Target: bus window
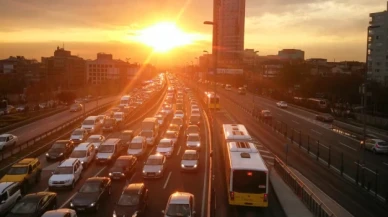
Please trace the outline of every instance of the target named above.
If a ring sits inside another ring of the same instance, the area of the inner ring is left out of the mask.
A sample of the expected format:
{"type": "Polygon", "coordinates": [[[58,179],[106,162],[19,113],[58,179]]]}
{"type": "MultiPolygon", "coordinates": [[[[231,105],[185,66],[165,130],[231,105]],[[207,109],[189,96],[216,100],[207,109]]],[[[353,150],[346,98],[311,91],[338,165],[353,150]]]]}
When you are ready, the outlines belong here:
{"type": "Polygon", "coordinates": [[[267,179],[267,173],[262,171],[256,171],[240,170],[237,170],[233,171],[233,191],[241,193],[255,193],[257,194],[266,193],[267,179]]]}

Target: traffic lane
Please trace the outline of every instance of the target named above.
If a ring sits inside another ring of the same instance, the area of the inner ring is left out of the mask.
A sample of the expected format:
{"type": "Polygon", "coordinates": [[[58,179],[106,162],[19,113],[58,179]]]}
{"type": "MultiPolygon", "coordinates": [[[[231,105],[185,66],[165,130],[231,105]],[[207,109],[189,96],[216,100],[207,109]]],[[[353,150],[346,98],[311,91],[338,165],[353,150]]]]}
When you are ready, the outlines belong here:
{"type": "MultiPolygon", "coordinates": [[[[83,112],[71,112],[68,110],[62,112],[37,121],[23,126],[14,130],[10,131],[10,133],[15,135],[19,138],[18,144],[21,144],[31,139],[32,138],[57,127],[72,119],[73,119],[83,114],[83,112]]],[[[85,111],[89,111],[97,107],[96,102],[89,102],[85,107],[85,111]]],[[[113,100],[118,97],[112,97],[107,99],[102,100],[101,104],[104,104],[113,100]]]]}
{"type": "MultiPolygon", "coordinates": [[[[346,180],[341,178],[327,169],[322,164],[318,164],[304,152],[302,152],[296,148],[290,146],[288,157],[288,164],[296,169],[329,196],[355,216],[385,216],[386,212],[384,208],[381,207],[369,193],[362,191],[357,187],[351,184],[346,180]]],[[[256,122],[246,114],[242,113],[240,109],[232,105],[229,106],[222,104],[223,108],[227,108],[231,115],[233,117],[246,126],[251,135],[256,138],[273,153],[284,160],[285,159],[284,144],[289,143],[284,138],[270,132],[261,124],[256,122]]]]}

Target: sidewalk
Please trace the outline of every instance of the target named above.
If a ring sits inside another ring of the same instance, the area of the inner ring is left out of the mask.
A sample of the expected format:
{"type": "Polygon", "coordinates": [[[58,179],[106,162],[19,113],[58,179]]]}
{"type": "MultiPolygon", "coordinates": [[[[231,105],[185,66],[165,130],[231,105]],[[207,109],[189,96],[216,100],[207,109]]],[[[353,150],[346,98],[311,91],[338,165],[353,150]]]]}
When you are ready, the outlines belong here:
{"type": "Polygon", "coordinates": [[[291,217],[314,217],[313,215],[302,202],[298,197],[282,179],[274,168],[272,168],[270,172],[270,180],[272,184],[273,188],[282,207],[286,216],[291,217]]]}

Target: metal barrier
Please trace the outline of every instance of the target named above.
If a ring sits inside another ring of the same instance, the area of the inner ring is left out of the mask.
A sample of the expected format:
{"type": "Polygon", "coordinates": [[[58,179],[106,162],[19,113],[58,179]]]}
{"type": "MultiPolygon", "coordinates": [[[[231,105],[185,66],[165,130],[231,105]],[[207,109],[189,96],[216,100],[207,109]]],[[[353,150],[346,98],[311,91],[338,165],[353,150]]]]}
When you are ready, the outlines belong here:
{"type": "Polygon", "coordinates": [[[314,215],[318,217],[335,217],[331,210],[321,201],[319,199],[302,181],[298,179],[296,175],[290,170],[288,168],[285,163],[281,161],[278,157],[275,156],[274,167],[277,172],[287,184],[314,215]]]}

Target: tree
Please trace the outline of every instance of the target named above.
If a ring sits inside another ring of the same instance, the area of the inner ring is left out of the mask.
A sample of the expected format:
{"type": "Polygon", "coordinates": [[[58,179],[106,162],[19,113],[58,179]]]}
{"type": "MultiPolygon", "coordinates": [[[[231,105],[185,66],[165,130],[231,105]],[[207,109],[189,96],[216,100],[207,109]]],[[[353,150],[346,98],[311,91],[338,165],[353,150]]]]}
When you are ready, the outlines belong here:
{"type": "Polygon", "coordinates": [[[73,103],[76,98],[76,94],[74,92],[66,91],[64,92],[62,92],[57,95],[57,99],[62,102],[69,104],[73,103]]]}

